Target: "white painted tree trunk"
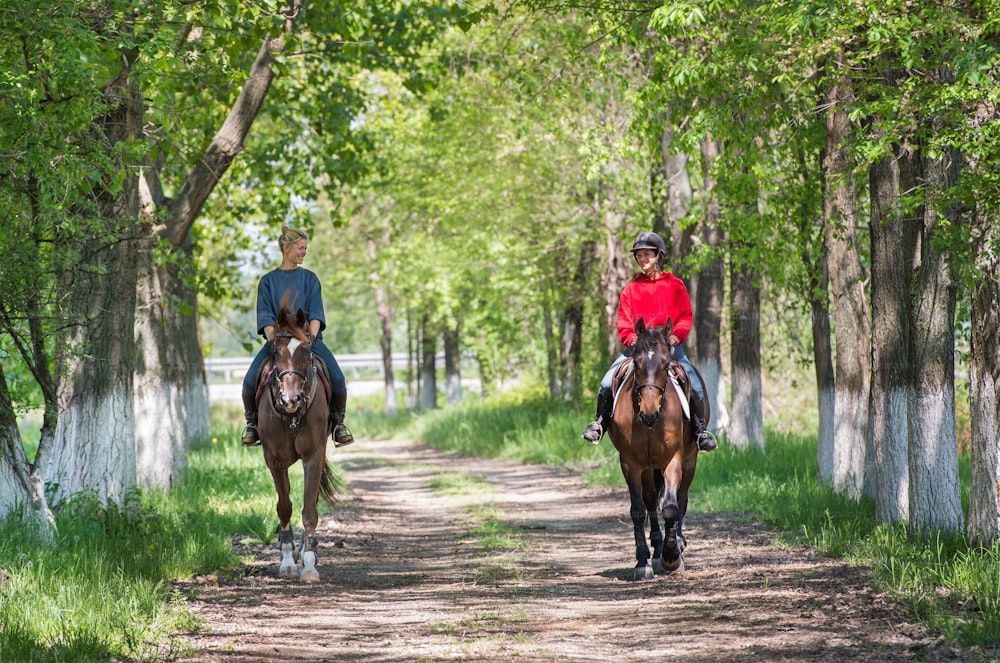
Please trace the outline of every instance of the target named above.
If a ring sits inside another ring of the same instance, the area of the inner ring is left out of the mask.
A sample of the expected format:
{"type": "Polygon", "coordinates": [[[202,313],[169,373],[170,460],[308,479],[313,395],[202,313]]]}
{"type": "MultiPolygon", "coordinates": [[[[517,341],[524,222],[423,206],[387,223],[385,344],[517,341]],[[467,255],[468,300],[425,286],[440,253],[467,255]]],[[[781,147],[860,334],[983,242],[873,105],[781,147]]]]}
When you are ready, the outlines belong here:
{"type": "MultiPolygon", "coordinates": [[[[60,414],[52,456],[43,468],[46,483],[57,484],[56,496],[59,500],[81,492],[92,493],[102,502],[120,502],[136,485],[136,469],[134,403],[130,375],[120,374],[107,388],[99,389],[79,379],[61,387],[58,399],[60,414]]],[[[87,369],[77,366],[76,374],[85,373],[87,369]]]]}
{"type": "MultiPolygon", "coordinates": [[[[61,284],[68,293],[66,311],[76,324],[65,329],[57,340],[56,371],[58,378],[57,399],[59,415],[51,455],[40,460],[38,469],[49,483],[58,484],[57,497],[65,497],[80,492],[92,493],[103,502],[120,502],[136,485],[136,456],[133,381],[136,358],[134,333],[137,266],[136,248],[144,230],[140,225],[138,169],[124,163],[119,166],[126,175],[117,192],[98,191],[97,204],[103,227],[95,230],[85,252],[83,267],[61,276],[61,284]]],[[[143,116],[142,97],[127,65],[106,88],[104,98],[110,105],[99,126],[111,144],[127,143],[141,136],[143,116]]]]}
{"type": "Polygon", "coordinates": [[[909,496],[909,525],[912,532],[943,531],[962,531],[963,522],[955,429],[954,389],[937,384],[910,394],[909,496]]]}
{"type": "Polygon", "coordinates": [[[1000,231],[996,220],[976,211],[973,231],[977,272],[980,276],[974,287],[972,299],[972,331],[970,361],[971,465],[968,535],[971,542],[985,545],[1000,540],[1000,280],[996,276],[1000,271],[1000,231]]]}
{"type": "Polygon", "coordinates": [[[868,410],[870,367],[870,336],[867,301],[864,290],[866,278],[861,262],[857,235],[858,215],[855,185],[851,173],[853,165],[849,151],[847,137],[851,129],[845,102],[853,97],[849,79],[845,78],[826,92],[829,110],[826,119],[827,148],[823,163],[824,179],[824,212],[828,265],[833,306],[836,392],[833,450],[833,485],[839,493],[858,500],[865,490],[868,449],[868,410]]]}
{"type": "Polygon", "coordinates": [[[47,502],[40,474],[33,472],[26,454],[12,403],[8,392],[6,380],[2,366],[0,366],[0,518],[16,514],[23,522],[33,524],[43,536],[52,537],[55,532],[55,520],[47,502]]]}
{"type": "MultiPolygon", "coordinates": [[[[963,529],[964,522],[961,503],[955,413],[954,327],[957,296],[957,279],[948,254],[935,246],[939,223],[946,221],[932,205],[925,205],[923,218],[911,223],[915,234],[912,263],[914,268],[908,297],[910,317],[909,426],[909,472],[910,500],[909,527],[912,532],[944,531],[957,532],[963,529]]],[[[957,181],[960,158],[956,153],[946,153],[942,158],[931,158],[921,154],[923,178],[934,191],[945,191],[957,181]]]]}
{"type": "Polygon", "coordinates": [[[832,483],[834,474],[835,430],[835,424],[836,388],[831,385],[826,387],[821,387],[818,391],[818,412],[819,420],[817,444],[817,461],[819,478],[823,481],[832,483]]]}
{"type": "MultiPolygon", "coordinates": [[[[717,257],[702,268],[694,280],[695,284],[693,296],[694,313],[695,361],[706,383],[706,389],[711,411],[710,429],[724,433],[730,428],[731,420],[727,405],[728,397],[722,362],[721,325],[724,303],[725,269],[723,261],[717,257]]],[[[701,231],[701,241],[707,246],[716,249],[723,244],[725,237],[720,227],[720,209],[713,190],[715,185],[714,177],[710,170],[712,161],[720,154],[721,144],[717,141],[707,140],[701,144],[700,149],[704,165],[705,213],[701,231]]]]}
{"type": "Polygon", "coordinates": [[[190,441],[206,438],[209,434],[208,396],[197,328],[196,299],[176,276],[169,273],[170,268],[153,265],[152,250],[140,252],[141,263],[137,287],[137,307],[135,329],[137,349],[141,358],[134,379],[136,434],[137,482],[144,487],[164,488],[171,486],[186,464],[187,451],[190,441]]]}
{"type": "Polygon", "coordinates": [[[716,432],[726,432],[731,424],[726,401],[726,387],[720,361],[716,358],[709,358],[699,362],[698,369],[705,383],[706,394],[710,409],[710,416],[709,429],[716,432]]]}
{"type": "Polygon", "coordinates": [[[732,416],[726,439],[735,446],[742,449],[752,446],[761,449],[765,448],[763,421],[760,351],[759,316],[760,297],[758,287],[753,284],[754,274],[746,267],[731,266],[732,308],[733,312],[731,360],[732,382],[732,416]]]}
{"type": "Polygon", "coordinates": [[[874,494],[876,519],[882,522],[906,522],[909,514],[908,422],[909,322],[907,299],[909,268],[904,243],[904,222],[897,208],[900,191],[913,186],[912,168],[915,160],[912,155],[894,154],[881,159],[870,167],[870,188],[872,205],[870,229],[871,246],[872,366],[870,406],[871,439],[874,458],[874,494]]]}

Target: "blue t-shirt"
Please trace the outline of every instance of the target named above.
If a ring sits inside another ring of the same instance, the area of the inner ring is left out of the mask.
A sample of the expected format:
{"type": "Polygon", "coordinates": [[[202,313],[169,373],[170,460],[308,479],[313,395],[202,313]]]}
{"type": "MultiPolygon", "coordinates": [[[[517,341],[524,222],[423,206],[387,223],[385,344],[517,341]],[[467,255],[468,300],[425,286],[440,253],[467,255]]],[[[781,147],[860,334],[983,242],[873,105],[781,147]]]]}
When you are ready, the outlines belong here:
{"type": "Polygon", "coordinates": [[[258,334],[263,335],[265,326],[274,325],[281,307],[283,297],[288,294],[288,304],[293,314],[300,308],[305,312],[306,320],[320,320],[320,331],[316,339],[322,339],[322,330],[326,327],[320,282],[316,274],[307,269],[299,267],[291,270],[274,269],[263,276],[258,284],[257,303],[257,316],[258,334]]]}

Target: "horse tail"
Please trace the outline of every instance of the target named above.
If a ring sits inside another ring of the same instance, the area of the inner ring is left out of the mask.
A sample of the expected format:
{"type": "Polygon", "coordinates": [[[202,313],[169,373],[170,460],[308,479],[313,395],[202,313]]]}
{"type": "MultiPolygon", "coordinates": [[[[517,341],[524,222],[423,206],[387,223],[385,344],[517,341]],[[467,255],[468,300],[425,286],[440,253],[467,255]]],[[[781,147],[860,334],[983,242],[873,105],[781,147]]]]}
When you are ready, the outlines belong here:
{"type": "Polygon", "coordinates": [[[340,467],[331,465],[328,461],[324,460],[320,480],[320,495],[327,504],[335,507],[339,500],[339,497],[346,494],[346,481],[343,472],[340,467]]]}

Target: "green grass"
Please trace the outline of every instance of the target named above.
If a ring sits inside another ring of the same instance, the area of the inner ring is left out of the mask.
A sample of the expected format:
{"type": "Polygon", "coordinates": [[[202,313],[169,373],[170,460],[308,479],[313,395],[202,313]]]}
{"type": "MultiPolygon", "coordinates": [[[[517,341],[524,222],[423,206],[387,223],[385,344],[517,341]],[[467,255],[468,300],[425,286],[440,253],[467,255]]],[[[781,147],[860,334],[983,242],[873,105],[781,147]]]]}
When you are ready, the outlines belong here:
{"type": "MultiPolygon", "coordinates": [[[[169,662],[189,653],[176,634],[200,628],[173,587],[174,581],[198,575],[236,572],[243,564],[232,552],[231,540],[273,541],[275,525],[273,485],[257,449],[243,449],[237,441],[243,424],[238,409],[213,410],[213,438],[189,450],[189,469],[170,493],[133,494],[120,506],[104,506],[84,495],[55,506],[59,534],[54,546],[12,519],[0,525],[0,660],[32,663],[128,660],[137,663],[169,662]]],[[[815,480],[815,438],[768,430],[765,452],[735,450],[725,444],[715,453],[701,456],[691,498],[691,511],[725,512],[780,528],[784,542],[805,544],[818,552],[872,568],[882,589],[907,602],[932,629],[965,645],[996,643],[1000,638],[1000,546],[973,550],[961,535],[913,540],[902,527],[875,525],[872,504],[848,502],[815,480]]],[[[607,440],[596,446],[583,442],[578,434],[590,416],[590,406],[550,402],[536,391],[526,390],[487,400],[471,398],[461,406],[423,413],[379,414],[376,403],[352,402],[347,421],[359,438],[405,437],[462,453],[563,466],[581,474],[588,482],[623,485],[616,454],[607,440]]],[[[450,471],[432,478],[433,489],[448,494],[477,494],[482,498],[469,504],[469,535],[498,563],[481,568],[481,582],[496,582],[512,578],[508,556],[522,553],[523,542],[494,509],[482,480],[450,471]]],[[[963,503],[968,501],[968,459],[962,458],[963,503]]],[[[301,493],[301,465],[292,467],[293,495],[301,493]]]]}
{"type": "MultiPolygon", "coordinates": [[[[175,634],[199,628],[171,583],[197,575],[234,572],[243,566],[232,552],[232,537],[272,541],[277,524],[273,483],[257,449],[243,449],[238,442],[240,427],[214,425],[212,439],[189,451],[188,468],[178,485],[168,493],[132,493],[121,506],[104,506],[91,496],[80,495],[53,506],[59,532],[53,545],[12,519],[0,524],[0,661],[32,663],[66,663],[119,660],[144,663],[173,661],[187,653],[184,642],[175,634]]],[[[301,465],[292,467],[293,495],[301,493],[301,465]]]]}

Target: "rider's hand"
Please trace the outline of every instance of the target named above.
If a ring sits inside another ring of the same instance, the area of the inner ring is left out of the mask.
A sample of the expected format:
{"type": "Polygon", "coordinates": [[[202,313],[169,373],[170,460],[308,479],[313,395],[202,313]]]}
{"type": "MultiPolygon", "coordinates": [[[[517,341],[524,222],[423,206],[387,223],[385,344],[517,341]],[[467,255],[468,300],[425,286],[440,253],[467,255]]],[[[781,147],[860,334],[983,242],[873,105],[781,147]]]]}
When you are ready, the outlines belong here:
{"type": "Polygon", "coordinates": [[[680,341],[678,337],[676,335],[672,334],[671,334],[669,338],[669,341],[671,345],[680,345],[680,341]]]}

